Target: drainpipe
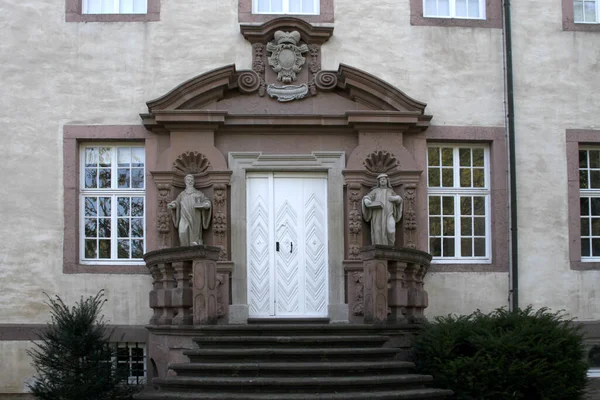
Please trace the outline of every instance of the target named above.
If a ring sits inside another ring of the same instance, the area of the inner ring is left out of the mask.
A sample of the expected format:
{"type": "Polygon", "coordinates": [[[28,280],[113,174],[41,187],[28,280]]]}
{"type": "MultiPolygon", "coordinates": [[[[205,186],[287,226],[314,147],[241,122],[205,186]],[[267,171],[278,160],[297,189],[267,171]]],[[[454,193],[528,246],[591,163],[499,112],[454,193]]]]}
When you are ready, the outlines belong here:
{"type": "Polygon", "coordinates": [[[512,55],[512,42],[511,25],[510,0],[503,0],[503,16],[504,56],[505,88],[505,101],[506,125],[508,140],[509,176],[509,183],[510,201],[509,205],[510,213],[510,268],[509,273],[510,285],[509,298],[510,310],[516,310],[519,308],[518,267],[518,236],[517,225],[518,221],[517,212],[516,166],[515,141],[514,106],[513,70],[512,55]]]}

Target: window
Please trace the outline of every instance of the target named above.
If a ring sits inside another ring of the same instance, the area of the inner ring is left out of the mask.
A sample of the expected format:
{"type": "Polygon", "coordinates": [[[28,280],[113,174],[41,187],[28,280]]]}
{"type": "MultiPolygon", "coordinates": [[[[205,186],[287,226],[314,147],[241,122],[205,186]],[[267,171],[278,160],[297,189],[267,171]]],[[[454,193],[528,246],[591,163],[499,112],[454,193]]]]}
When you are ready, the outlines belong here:
{"type": "Polygon", "coordinates": [[[599,13],[598,0],[573,0],[574,22],[577,23],[598,23],[600,20],[599,13]]]}
{"type": "Polygon", "coordinates": [[[128,382],[129,384],[138,385],[146,383],[146,359],[147,357],[145,344],[137,343],[120,343],[116,344],[117,348],[116,356],[117,369],[127,369],[128,382]]]}
{"type": "Polygon", "coordinates": [[[448,18],[484,19],[485,19],[485,0],[423,0],[423,17],[448,18]]]}
{"type": "Polygon", "coordinates": [[[581,255],[582,261],[600,261],[600,148],[588,148],[582,147],[579,151],[579,177],[580,199],[580,218],[581,240],[581,255]]]}
{"type": "Polygon", "coordinates": [[[111,145],[89,144],[81,146],[80,201],[80,253],[82,262],[93,262],[93,264],[110,263],[116,259],[121,263],[141,263],[145,247],[145,160],[144,147],[135,145],[111,145]]]}
{"type": "Polygon", "coordinates": [[[276,14],[319,15],[319,8],[320,0],[253,0],[253,13],[258,14],[276,14]]]}
{"type": "Polygon", "coordinates": [[[82,13],[85,14],[147,14],[147,0],[82,0],[82,13]]]}
{"type": "Polygon", "coordinates": [[[487,262],[491,261],[490,220],[490,194],[489,149],[483,145],[467,145],[429,144],[428,149],[428,169],[427,173],[428,187],[429,233],[429,251],[435,259],[446,262],[459,261],[487,262]]]}

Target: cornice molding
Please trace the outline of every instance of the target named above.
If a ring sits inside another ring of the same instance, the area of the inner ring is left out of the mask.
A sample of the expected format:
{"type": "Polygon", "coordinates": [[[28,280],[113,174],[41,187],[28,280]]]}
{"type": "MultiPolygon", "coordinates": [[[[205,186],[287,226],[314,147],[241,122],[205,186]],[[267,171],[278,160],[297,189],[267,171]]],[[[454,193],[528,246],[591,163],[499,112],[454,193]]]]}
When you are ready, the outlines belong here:
{"type": "Polygon", "coordinates": [[[327,26],[315,26],[303,20],[292,17],[285,17],[275,19],[260,25],[252,24],[240,24],[240,31],[246,40],[252,43],[266,43],[274,37],[274,33],[279,30],[284,31],[298,31],[301,36],[301,40],[308,44],[322,44],[328,41],[333,34],[333,25],[327,26]]]}

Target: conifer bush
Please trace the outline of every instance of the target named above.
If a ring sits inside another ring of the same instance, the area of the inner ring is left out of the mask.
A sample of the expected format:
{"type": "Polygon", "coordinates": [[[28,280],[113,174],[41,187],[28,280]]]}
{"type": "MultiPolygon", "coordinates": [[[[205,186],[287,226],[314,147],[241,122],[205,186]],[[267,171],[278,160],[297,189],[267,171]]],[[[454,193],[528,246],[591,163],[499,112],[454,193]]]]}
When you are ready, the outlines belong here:
{"type": "Polygon", "coordinates": [[[110,345],[109,339],[111,333],[100,314],[104,301],[102,290],[97,295],[86,299],[82,299],[70,308],[58,296],[48,299],[52,320],[45,330],[38,333],[39,340],[33,343],[34,347],[28,353],[32,358],[32,364],[37,372],[33,383],[28,385],[35,398],[43,400],[106,400],[131,398],[132,393],[140,388],[126,385],[128,371],[116,367],[116,348],[110,345]]]}
{"type": "Polygon", "coordinates": [[[567,319],[563,313],[551,313],[545,308],[535,311],[529,307],[518,311],[498,309],[488,314],[477,312],[467,316],[447,316],[435,318],[434,322],[426,324],[414,343],[415,357],[418,371],[435,376],[432,386],[454,390],[456,400],[510,400],[514,399],[535,400],[583,400],[588,366],[584,358],[583,336],[580,326],[567,319]]]}

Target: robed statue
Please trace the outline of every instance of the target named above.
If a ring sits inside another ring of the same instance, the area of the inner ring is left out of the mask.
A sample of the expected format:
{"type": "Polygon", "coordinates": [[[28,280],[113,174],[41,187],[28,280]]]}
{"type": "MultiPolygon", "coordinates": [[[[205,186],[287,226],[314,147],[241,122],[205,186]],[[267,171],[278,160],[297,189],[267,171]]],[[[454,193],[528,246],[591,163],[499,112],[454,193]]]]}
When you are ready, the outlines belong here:
{"type": "Polygon", "coordinates": [[[371,228],[371,243],[381,245],[394,245],[395,240],[396,224],[401,220],[403,211],[403,201],[401,196],[396,194],[393,190],[386,174],[380,174],[377,178],[377,185],[362,199],[362,213],[365,221],[370,222],[371,228]]]}
{"type": "Polygon", "coordinates": [[[171,213],[174,225],[178,230],[180,242],[180,246],[203,245],[202,232],[208,228],[210,224],[212,211],[211,202],[203,193],[194,187],[195,180],[193,175],[189,174],[184,177],[186,188],[178,196],[174,201],[170,202],[167,206],[171,213]]]}

